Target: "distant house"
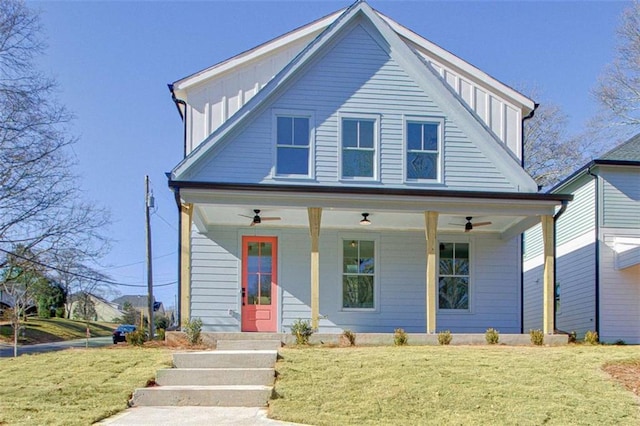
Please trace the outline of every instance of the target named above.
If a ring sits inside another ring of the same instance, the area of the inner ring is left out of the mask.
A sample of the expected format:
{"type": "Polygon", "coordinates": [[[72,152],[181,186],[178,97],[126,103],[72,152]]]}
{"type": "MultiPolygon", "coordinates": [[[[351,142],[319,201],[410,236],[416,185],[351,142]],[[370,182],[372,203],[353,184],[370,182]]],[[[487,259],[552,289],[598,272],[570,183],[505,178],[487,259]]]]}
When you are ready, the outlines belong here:
{"type": "MultiPolygon", "coordinates": [[[[556,222],[557,243],[555,328],[568,332],[575,331],[582,337],[587,330],[598,331],[601,340],[607,342],[622,340],[628,343],[640,344],[640,134],[598,158],[588,163],[551,190],[551,194],[572,194],[574,199],[556,222]]],[[[539,284],[542,279],[542,238],[540,226],[525,233],[524,292],[524,330],[540,328],[542,324],[541,289],[539,284]]]]}
{"type": "MultiPolygon", "coordinates": [[[[548,255],[553,245],[553,214],[571,195],[538,193],[537,185],[522,167],[522,121],[533,113],[535,102],[372,8],[362,0],[353,5],[169,85],[185,127],[184,158],[170,173],[169,186],[174,190],[180,211],[180,322],[199,317],[206,331],[233,332],[247,331],[286,332],[296,319],[307,319],[323,333],[358,332],[391,332],[398,327],[410,332],[483,332],[492,326],[504,333],[521,333],[521,233],[537,223],[545,223],[548,255]]],[[[546,279],[539,287],[553,288],[553,262],[546,262],[546,279]]],[[[545,306],[552,305],[553,295],[547,292],[545,306]]],[[[544,331],[553,332],[550,315],[544,331]]]]}
{"type": "MultiPolygon", "coordinates": [[[[123,310],[126,303],[129,303],[138,313],[142,312],[145,317],[148,317],[148,295],[126,295],[117,298],[112,301],[112,303],[116,304],[120,310],[123,310]]],[[[163,303],[158,301],[154,301],[154,306],[153,304],[154,314],[164,315],[165,311],[163,303]]]]}
{"type": "Polygon", "coordinates": [[[70,315],[73,319],[77,307],[83,298],[87,298],[93,303],[96,314],[93,320],[96,321],[113,323],[118,321],[122,317],[123,313],[118,307],[118,305],[103,298],[87,292],[73,294],[70,298],[71,303],[70,306],[70,315]]]}

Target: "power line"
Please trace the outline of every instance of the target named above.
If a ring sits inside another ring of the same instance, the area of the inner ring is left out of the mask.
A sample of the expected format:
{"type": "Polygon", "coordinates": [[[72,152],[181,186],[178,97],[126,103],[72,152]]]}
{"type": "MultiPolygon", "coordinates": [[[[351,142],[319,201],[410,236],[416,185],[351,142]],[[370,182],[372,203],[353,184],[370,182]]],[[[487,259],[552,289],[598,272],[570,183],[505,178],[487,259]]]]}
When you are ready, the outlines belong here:
{"type": "MultiPolygon", "coordinates": [[[[46,264],[42,262],[36,260],[30,259],[21,255],[8,251],[4,249],[0,248],[0,251],[4,253],[21,259],[40,266],[60,272],[65,273],[71,275],[75,277],[93,281],[101,282],[107,284],[118,286],[131,287],[147,287],[147,285],[124,283],[119,283],[111,280],[103,279],[99,279],[67,270],[62,269],[58,267],[46,264]]],[[[159,284],[155,284],[154,287],[162,287],[176,284],[177,281],[167,283],[159,284]]]]}

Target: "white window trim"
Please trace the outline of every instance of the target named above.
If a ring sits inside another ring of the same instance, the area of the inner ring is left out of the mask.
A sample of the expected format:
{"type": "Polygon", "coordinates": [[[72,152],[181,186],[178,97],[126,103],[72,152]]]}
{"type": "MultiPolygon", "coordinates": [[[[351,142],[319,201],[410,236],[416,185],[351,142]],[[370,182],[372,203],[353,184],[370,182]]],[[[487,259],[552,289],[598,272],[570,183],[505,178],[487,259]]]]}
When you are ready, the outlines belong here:
{"type": "Polygon", "coordinates": [[[379,235],[370,233],[362,234],[353,233],[355,234],[341,234],[338,239],[338,266],[339,286],[338,288],[339,294],[337,298],[338,302],[338,312],[345,312],[364,313],[379,312],[380,308],[380,286],[379,282],[380,272],[380,248],[379,235]],[[343,250],[343,245],[344,241],[353,241],[351,240],[362,241],[374,241],[374,254],[375,258],[374,271],[374,304],[373,308],[343,308],[343,259],[344,255],[343,250]]]}
{"type": "Polygon", "coordinates": [[[474,279],[475,265],[475,242],[472,238],[456,237],[447,237],[445,236],[438,239],[437,244],[444,243],[457,243],[455,244],[465,243],[469,245],[469,296],[468,294],[469,305],[468,309],[448,309],[440,308],[439,303],[439,279],[440,275],[439,270],[439,250],[438,248],[437,265],[438,267],[436,288],[437,294],[437,312],[446,315],[469,315],[474,313],[475,277],[474,279]]]}
{"type": "Polygon", "coordinates": [[[403,117],[402,144],[402,150],[403,156],[402,165],[403,181],[408,184],[439,184],[443,183],[444,169],[444,138],[445,118],[437,116],[410,116],[408,115],[403,117]],[[438,159],[437,163],[438,169],[436,179],[407,179],[407,172],[408,146],[407,140],[408,134],[408,122],[417,123],[433,123],[438,124],[438,145],[437,149],[438,159]]]}
{"type": "Polygon", "coordinates": [[[338,150],[338,175],[340,181],[355,182],[378,182],[380,179],[379,175],[380,165],[380,137],[381,115],[379,114],[343,112],[338,112],[338,136],[337,140],[338,150]],[[373,177],[346,177],[343,175],[342,164],[343,149],[342,142],[342,123],[343,119],[366,120],[374,120],[374,142],[373,177]]]}
{"type": "Polygon", "coordinates": [[[310,180],[315,179],[315,117],[313,111],[301,110],[276,109],[272,111],[272,137],[273,145],[271,179],[296,180],[310,180]],[[277,136],[277,121],[278,117],[305,118],[309,119],[309,139],[308,174],[304,175],[300,174],[278,174],[277,167],[277,153],[278,149],[277,136]]]}

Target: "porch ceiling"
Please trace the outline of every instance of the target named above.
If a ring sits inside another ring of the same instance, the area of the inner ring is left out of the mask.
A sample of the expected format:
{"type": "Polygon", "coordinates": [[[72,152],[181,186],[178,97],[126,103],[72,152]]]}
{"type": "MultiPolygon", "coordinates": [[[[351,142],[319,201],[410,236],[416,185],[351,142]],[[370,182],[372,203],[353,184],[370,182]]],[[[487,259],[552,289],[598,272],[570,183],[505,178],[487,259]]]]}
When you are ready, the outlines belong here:
{"type": "MultiPolygon", "coordinates": [[[[248,227],[254,214],[253,209],[260,209],[260,217],[279,217],[280,220],[265,220],[255,227],[266,228],[283,227],[308,228],[309,224],[307,209],[302,207],[287,207],[264,204],[256,204],[251,206],[241,205],[228,205],[196,204],[196,223],[199,230],[203,231],[213,226],[225,226],[248,227]]],[[[321,228],[331,228],[369,230],[413,230],[419,232],[424,232],[425,223],[424,211],[400,211],[334,208],[324,208],[322,213],[321,228]],[[367,212],[372,225],[364,226],[359,224],[363,212],[367,212]]],[[[518,215],[476,214],[470,205],[467,213],[461,214],[440,214],[438,221],[438,232],[455,233],[464,232],[465,216],[472,216],[474,223],[491,221],[490,225],[473,227],[472,234],[505,234],[514,228],[518,229],[527,222],[528,216],[518,215]]],[[[535,218],[534,223],[538,223],[539,219],[535,218]]]]}
{"type": "Polygon", "coordinates": [[[511,238],[540,222],[540,215],[553,215],[560,201],[556,199],[517,194],[510,198],[508,194],[487,193],[485,198],[477,193],[465,193],[459,196],[433,192],[423,195],[396,193],[381,194],[364,191],[350,193],[344,192],[331,193],[327,191],[262,191],[250,189],[180,188],[180,197],[183,202],[192,203],[195,208],[194,220],[199,231],[204,232],[209,228],[216,225],[241,227],[250,225],[255,209],[259,209],[261,217],[280,217],[277,221],[263,221],[258,227],[286,227],[309,228],[307,207],[319,207],[323,208],[321,228],[409,230],[424,231],[424,211],[434,211],[439,213],[438,232],[452,233],[465,232],[466,216],[471,216],[474,223],[491,221],[490,225],[473,227],[472,234],[499,234],[501,238],[511,238]],[[363,212],[369,213],[371,225],[366,227],[359,225],[363,212]]]}

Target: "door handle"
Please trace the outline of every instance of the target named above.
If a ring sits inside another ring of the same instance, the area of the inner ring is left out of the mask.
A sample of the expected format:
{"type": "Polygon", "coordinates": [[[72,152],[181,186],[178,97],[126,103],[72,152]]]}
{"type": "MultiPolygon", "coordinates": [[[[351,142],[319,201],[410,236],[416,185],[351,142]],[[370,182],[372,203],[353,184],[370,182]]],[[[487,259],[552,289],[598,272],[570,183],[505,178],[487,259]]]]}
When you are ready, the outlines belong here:
{"type": "Polygon", "coordinates": [[[242,305],[245,306],[245,302],[246,290],[245,288],[242,288],[242,305]]]}

